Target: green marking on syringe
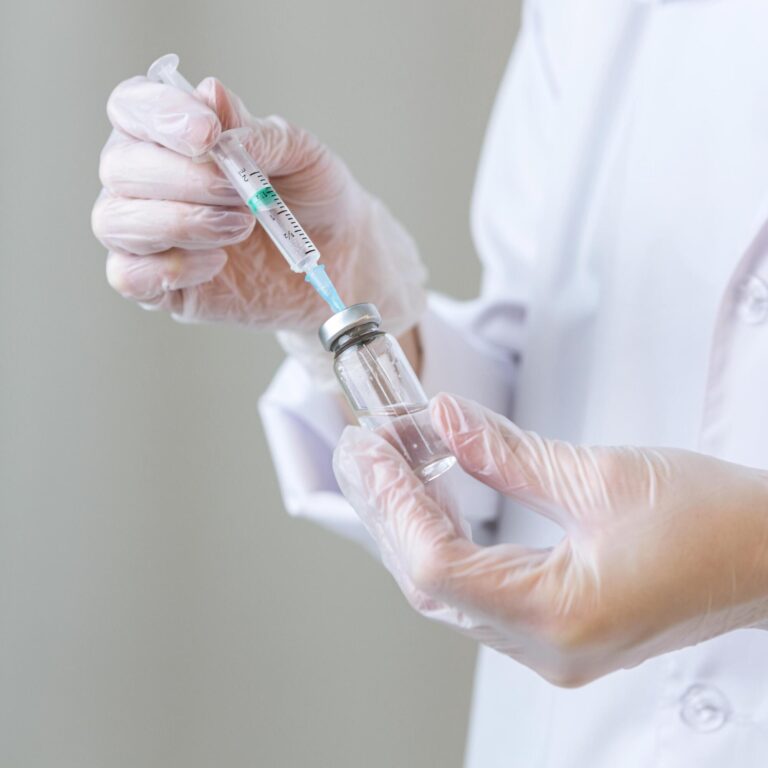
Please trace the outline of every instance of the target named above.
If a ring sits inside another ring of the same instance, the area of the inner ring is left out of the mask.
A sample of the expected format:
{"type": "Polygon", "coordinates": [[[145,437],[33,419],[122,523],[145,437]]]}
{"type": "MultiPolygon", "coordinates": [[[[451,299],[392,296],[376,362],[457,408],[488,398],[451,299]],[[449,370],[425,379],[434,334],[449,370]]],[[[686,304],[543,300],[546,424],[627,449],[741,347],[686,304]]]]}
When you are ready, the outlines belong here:
{"type": "Polygon", "coordinates": [[[247,202],[247,204],[254,214],[261,212],[268,209],[274,205],[279,199],[278,195],[270,185],[261,189],[252,196],[247,202]]]}

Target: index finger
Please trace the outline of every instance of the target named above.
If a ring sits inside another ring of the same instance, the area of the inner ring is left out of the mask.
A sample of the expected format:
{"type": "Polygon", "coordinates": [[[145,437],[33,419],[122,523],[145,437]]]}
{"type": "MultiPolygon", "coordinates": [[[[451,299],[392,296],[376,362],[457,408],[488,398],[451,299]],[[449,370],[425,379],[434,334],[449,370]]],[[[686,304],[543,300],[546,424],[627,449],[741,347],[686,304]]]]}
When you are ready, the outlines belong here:
{"type": "MultiPolygon", "coordinates": [[[[381,436],[358,427],[347,427],[335,451],[333,466],[336,478],[342,491],[363,521],[391,565],[405,575],[418,592],[472,616],[494,617],[504,622],[521,626],[546,614],[552,603],[550,594],[560,583],[557,571],[551,579],[550,550],[538,550],[514,544],[507,544],[484,548],[473,543],[462,534],[446,509],[433,498],[397,451],[381,436]]],[[[559,558],[568,565],[568,557],[559,558]]]]}
{"type": "Polygon", "coordinates": [[[107,104],[107,113],[114,127],[139,140],[153,142],[190,157],[199,156],[210,150],[219,138],[221,127],[218,117],[213,110],[202,101],[192,95],[166,84],[151,81],[141,75],[122,82],[112,91],[107,104]]]}

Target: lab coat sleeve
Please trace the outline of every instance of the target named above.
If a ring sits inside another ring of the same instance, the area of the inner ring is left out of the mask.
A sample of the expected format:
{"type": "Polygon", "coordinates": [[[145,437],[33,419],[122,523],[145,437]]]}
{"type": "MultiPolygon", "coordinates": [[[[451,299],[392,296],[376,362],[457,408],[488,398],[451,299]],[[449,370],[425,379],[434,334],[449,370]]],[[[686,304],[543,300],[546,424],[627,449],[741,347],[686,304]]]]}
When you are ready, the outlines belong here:
{"type": "MultiPolygon", "coordinates": [[[[372,543],[357,516],[339,491],[332,470],[333,450],[347,422],[338,395],[318,390],[300,364],[289,357],[281,366],[259,404],[260,411],[286,509],[292,515],[311,520],[341,535],[370,547],[372,543]]],[[[508,358],[484,347],[472,334],[471,325],[478,313],[472,309],[474,302],[462,303],[437,295],[431,295],[428,309],[419,327],[424,352],[422,381],[429,396],[445,390],[478,400],[498,411],[507,412],[514,367],[508,358]]],[[[487,540],[490,533],[482,529],[491,526],[496,517],[498,501],[495,492],[467,476],[456,467],[451,488],[458,506],[469,523],[477,540],[487,540]]]]}

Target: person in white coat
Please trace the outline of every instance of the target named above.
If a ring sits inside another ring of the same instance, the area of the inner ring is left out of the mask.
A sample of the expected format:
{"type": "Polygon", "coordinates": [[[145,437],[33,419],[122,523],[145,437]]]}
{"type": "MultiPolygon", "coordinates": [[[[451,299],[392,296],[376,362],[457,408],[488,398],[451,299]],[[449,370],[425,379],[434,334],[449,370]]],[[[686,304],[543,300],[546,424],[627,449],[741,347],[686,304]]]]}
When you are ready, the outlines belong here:
{"type": "Polygon", "coordinates": [[[531,0],[491,121],[478,174],[472,228],[484,271],[481,296],[466,304],[423,292],[424,275],[414,243],[380,203],[357,184],[341,161],[310,135],[278,118],[256,119],[218,82],[208,78],[198,88],[199,100],[139,77],[117,86],[107,108],[115,129],[101,157],[103,192],[93,210],[93,229],[108,248],[107,277],[121,294],[186,321],[225,321],[276,330],[289,355],[260,404],[287,508],[377,549],[414,607],[482,641],[467,754],[469,767],[764,766],[768,758],[768,287],[768,68],[764,54],[768,7],[759,0],[592,0],[587,3],[531,0]],[[249,127],[247,143],[316,242],[347,301],[374,301],[416,365],[429,392],[450,391],[433,399],[431,417],[466,473],[451,491],[425,489],[384,439],[347,424],[315,334],[325,310],[288,271],[212,165],[190,160],[210,148],[221,128],[249,127]]]}

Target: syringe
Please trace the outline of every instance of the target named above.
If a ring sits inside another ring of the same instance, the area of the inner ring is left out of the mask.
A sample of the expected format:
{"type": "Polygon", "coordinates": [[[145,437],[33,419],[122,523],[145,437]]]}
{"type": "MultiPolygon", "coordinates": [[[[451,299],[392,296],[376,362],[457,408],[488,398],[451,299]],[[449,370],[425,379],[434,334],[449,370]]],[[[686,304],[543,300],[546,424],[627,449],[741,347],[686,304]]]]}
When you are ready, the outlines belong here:
{"type": "MultiPolygon", "coordinates": [[[[345,308],[332,282],[319,262],[320,255],[316,247],[245,148],[240,138],[243,128],[224,131],[209,154],[245,202],[294,272],[305,273],[305,278],[328,304],[335,313],[345,308]]],[[[178,70],[179,58],[176,54],[167,54],[157,59],[150,67],[147,74],[149,79],[171,85],[195,96],[195,89],[178,70]]]]}

